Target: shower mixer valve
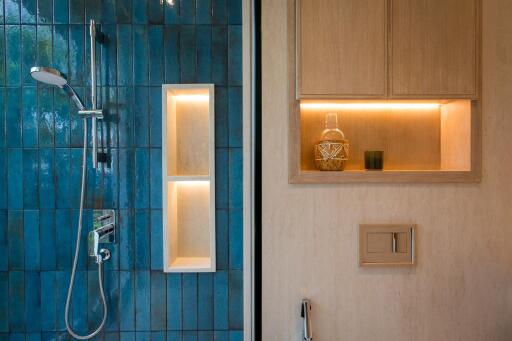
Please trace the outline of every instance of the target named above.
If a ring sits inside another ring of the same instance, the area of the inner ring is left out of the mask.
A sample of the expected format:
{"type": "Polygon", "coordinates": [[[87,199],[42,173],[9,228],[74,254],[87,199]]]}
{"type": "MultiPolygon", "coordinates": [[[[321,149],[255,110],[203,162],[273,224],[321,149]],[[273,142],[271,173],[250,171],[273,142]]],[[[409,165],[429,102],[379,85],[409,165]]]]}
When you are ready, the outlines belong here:
{"type": "Polygon", "coordinates": [[[100,243],[115,243],[115,226],[116,222],[114,210],[94,210],[93,215],[93,229],[88,236],[88,255],[95,258],[97,263],[99,264],[110,258],[110,251],[105,248],[99,248],[100,243]]]}

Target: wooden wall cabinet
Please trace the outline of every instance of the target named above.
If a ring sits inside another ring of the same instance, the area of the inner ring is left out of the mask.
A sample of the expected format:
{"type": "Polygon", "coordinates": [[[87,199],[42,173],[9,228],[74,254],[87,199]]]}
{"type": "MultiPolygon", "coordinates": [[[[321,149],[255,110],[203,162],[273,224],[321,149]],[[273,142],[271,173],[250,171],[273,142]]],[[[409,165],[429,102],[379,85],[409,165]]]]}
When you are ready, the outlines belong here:
{"type": "Polygon", "coordinates": [[[478,0],[390,0],[390,7],[391,22],[390,29],[390,96],[395,97],[474,98],[478,97],[478,33],[479,28],[478,9],[478,0]]]}
{"type": "Polygon", "coordinates": [[[295,48],[297,77],[295,86],[297,99],[340,98],[434,98],[451,99],[460,98],[477,99],[479,95],[479,55],[480,35],[479,0],[296,0],[295,9],[296,44],[295,48]]]}

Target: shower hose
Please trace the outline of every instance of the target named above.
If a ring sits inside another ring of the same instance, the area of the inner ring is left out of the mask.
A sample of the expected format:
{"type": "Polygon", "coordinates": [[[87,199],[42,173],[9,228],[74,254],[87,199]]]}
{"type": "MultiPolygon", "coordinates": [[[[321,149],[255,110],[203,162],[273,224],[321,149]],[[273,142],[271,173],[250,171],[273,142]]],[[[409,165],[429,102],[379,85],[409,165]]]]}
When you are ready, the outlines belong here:
{"type": "Polygon", "coordinates": [[[81,340],[87,340],[97,335],[102,329],[106,321],[107,313],[107,306],[103,286],[102,262],[98,262],[98,275],[99,289],[103,307],[103,317],[101,323],[95,331],[87,335],[78,335],[72,328],[69,322],[69,313],[70,303],[72,296],[78,258],[80,250],[81,231],[82,229],[83,213],[85,193],[86,171],[87,134],[87,119],[84,117],[84,140],[83,145],[82,168],[80,203],[78,227],[75,251],[66,302],[65,309],[65,322],[67,330],[72,337],[81,340]]]}

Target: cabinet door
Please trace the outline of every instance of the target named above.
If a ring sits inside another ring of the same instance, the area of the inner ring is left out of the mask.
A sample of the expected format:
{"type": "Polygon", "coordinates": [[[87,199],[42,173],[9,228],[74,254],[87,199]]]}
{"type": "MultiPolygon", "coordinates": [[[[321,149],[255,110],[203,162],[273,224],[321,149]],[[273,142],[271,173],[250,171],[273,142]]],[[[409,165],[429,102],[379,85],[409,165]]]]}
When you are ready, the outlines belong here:
{"type": "Polygon", "coordinates": [[[477,6],[478,0],[391,0],[391,95],[397,97],[409,96],[418,97],[457,97],[472,98],[477,96],[477,69],[478,21],[477,6]]]}
{"type": "Polygon", "coordinates": [[[297,0],[297,24],[298,94],[298,98],[317,97],[385,97],[386,91],[386,0],[297,0]]]}

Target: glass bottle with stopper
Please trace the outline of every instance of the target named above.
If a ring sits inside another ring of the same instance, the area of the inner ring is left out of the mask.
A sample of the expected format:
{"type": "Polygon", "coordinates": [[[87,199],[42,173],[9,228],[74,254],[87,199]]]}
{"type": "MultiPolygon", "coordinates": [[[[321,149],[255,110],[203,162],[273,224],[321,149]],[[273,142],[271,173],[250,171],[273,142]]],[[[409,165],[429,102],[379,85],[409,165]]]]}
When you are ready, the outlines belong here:
{"type": "Polygon", "coordinates": [[[325,128],[321,134],[319,142],[315,145],[314,150],[315,163],[318,169],[325,171],[341,171],[344,169],[349,157],[349,143],[344,134],[338,127],[338,117],[337,113],[327,113],[325,116],[325,128]]]}

